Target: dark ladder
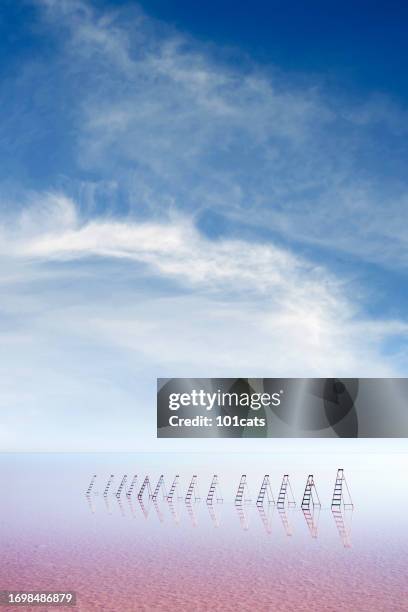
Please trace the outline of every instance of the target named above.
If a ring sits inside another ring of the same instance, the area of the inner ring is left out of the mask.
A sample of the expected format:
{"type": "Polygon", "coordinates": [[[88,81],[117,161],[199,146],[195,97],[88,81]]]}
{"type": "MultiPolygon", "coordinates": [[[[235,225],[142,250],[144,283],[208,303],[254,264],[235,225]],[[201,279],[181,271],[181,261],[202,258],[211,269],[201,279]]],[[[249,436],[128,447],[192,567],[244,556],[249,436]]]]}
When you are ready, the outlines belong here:
{"type": "Polygon", "coordinates": [[[198,493],[197,475],[193,475],[191,480],[186,494],[185,501],[187,503],[191,503],[192,497],[194,492],[194,501],[197,501],[201,499],[197,493],[198,493]]]}
{"type": "Polygon", "coordinates": [[[136,487],[137,479],[137,475],[134,475],[129,488],[126,493],[127,498],[131,498],[135,485],[136,487]]]}
{"type": "Polygon", "coordinates": [[[277,506],[281,509],[285,507],[285,501],[288,500],[288,507],[295,507],[296,505],[292,489],[290,483],[288,474],[285,474],[283,477],[278,497],[277,506]]]}
{"type": "Polygon", "coordinates": [[[103,492],[104,497],[107,497],[112,484],[114,479],[114,475],[111,474],[109,479],[108,479],[107,483],[105,487],[104,494],[103,492]]]}
{"type": "Polygon", "coordinates": [[[349,508],[353,509],[354,507],[348,487],[344,474],[344,469],[339,468],[337,472],[335,484],[333,494],[331,508],[339,508],[343,505],[344,508],[349,508]],[[344,501],[346,497],[348,501],[344,501]]]}
{"type": "Polygon", "coordinates": [[[152,497],[153,500],[156,501],[159,493],[161,487],[163,490],[163,499],[167,499],[167,495],[164,482],[164,476],[160,474],[160,477],[153,494],[152,497]]]}
{"type": "Polygon", "coordinates": [[[313,475],[309,475],[306,484],[304,494],[302,500],[301,506],[302,510],[309,509],[311,502],[313,507],[321,507],[320,501],[314,481],[313,475]]]}
{"type": "MultiPolygon", "coordinates": [[[[176,475],[171,486],[167,499],[168,501],[172,501],[175,491],[179,484],[179,475],[176,475]]],[[[180,495],[177,496],[178,499],[182,499],[182,496],[180,495]]]]}
{"type": "Polygon", "coordinates": [[[247,498],[245,497],[245,493],[249,491],[246,479],[246,475],[242,475],[239,484],[235,499],[235,505],[240,507],[243,503],[251,501],[249,497],[247,498]]]}
{"type": "Polygon", "coordinates": [[[218,475],[214,475],[212,480],[211,483],[206,500],[206,503],[209,505],[213,504],[213,500],[216,492],[216,501],[220,503],[224,501],[221,495],[218,479],[218,475]]]}
{"type": "Polygon", "coordinates": [[[87,490],[86,493],[86,494],[88,497],[91,493],[94,486],[97,475],[95,475],[97,474],[93,475],[87,490]]]}
{"type": "Polygon", "coordinates": [[[275,502],[272,491],[270,481],[269,475],[265,475],[262,482],[261,486],[256,503],[258,507],[264,506],[263,505],[266,494],[269,505],[270,504],[275,504],[275,502]]]}
{"type": "Polygon", "coordinates": [[[143,494],[147,486],[148,491],[148,495],[150,499],[152,497],[151,488],[149,477],[150,476],[146,476],[144,480],[140,490],[138,494],[138,499],[141,500],[143,496],[143,494]]]}
{"type": "Polygon", "coordinates": [[[119,499],[121,495],[122,491],[126,484],[127,480],[127,476],[126,473],[123,477],[116,493],[116,497],[119,499]]]}

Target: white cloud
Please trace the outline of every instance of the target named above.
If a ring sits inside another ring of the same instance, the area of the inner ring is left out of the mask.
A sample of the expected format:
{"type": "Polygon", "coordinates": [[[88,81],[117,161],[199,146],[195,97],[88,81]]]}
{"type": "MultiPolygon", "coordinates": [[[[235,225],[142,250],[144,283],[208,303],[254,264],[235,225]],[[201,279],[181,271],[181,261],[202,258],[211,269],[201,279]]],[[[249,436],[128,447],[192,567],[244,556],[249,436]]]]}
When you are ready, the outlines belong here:
{"type": "Polygon", "coordinates": [[[0,250],[3,262],[0,275],[3,296],[0,335],[4,356],[0,365],[2,396],[0,424],[9,432],[5,448],[39,450],[117,450],[142,448],[146,439],[153,450],[155,377],[159,376],[391,376],[403,373],[403,355],[383,357],[384,343],[394,336],[407,336],[408,326],[400,321],[374,321],[365,319],[346,282],[333,278],[328,271],[275,246],[222,239],[213,242],[200,235],[186,216],[163,223],[99,218],[84,219],[73,202],[59,193],[34,197],[35,204],[1,226],[0,250]]]}
{"type": "MultiPolygon", "coordinates": [[[[280,353],[286,338],[292,338],[293,350],[297,342],[311,342],[300,358],[300,362],[310,362],[324,346],[328,353],[343,340],[356,334],[360,342],[365,335],[368,344],[379,342],[388,335],[406,333],[407,325],[397,322],[377,322],[361,320],[361,306],[351,299],[351,291],[346,282],[336,279],[325,269],[294,255],[285,249],[269,244],[255,244],[240,240],[221,239],[210,240],[201,235],[188,218],[179,216],[172,221],[162,222],[125,220],[119,221],[108,218],[81,219],[73,202],[60,194],[47,194],[42,204],[24,210],[14,224],[3,227],[0,247],[4,255],[19,261],[29,261],[43,264],[85,261],[97,257],[103,262],[116,261],[133,264],[134,278],[157,278],[163,281],[172,281],[174,291],[182,296],[177,307],[185,315],[182,303],[190,294],[199,303],[200,299],[213,305],[211,309],[214,316],[226,317],[229,310],[241,326],[243,316],[251,327],[258,326],[262,333],[279,339],[280,353]]],[[[159,310],[164,303],[159,300],[159,310]]],[[[343,352],[337,348],[339,357],[343,352]]],[[[351,358],[347,348],[346,357],[351,358]]]]}
{"type": "Polygon", "coordinates": [[[195,288],[225,292],[231,290],[249,296],[256,292],[257,297],[264,295],[277,302],[284,300],[298,304],[303,300],[315,300],[315,311],[319,305],[335,309],[337,303],[341,309],[340,284],[328,275],[323,269],[297,257],[288,251],[270,244],[257,244],[232,239],[210,240],[201,235],[187,217],[178,216],[171,222],[152,222],[120,221],[109,218],[81,220],[74,203],[61,194],[47,194],[41,204],[26,208],[14,222],[2,228],[0,247],[4,255],[46,261],[58,260],[62,261],[94,256],[132,260],[149,265],[153,273],[178,280],[182,284],[195,288]]]}

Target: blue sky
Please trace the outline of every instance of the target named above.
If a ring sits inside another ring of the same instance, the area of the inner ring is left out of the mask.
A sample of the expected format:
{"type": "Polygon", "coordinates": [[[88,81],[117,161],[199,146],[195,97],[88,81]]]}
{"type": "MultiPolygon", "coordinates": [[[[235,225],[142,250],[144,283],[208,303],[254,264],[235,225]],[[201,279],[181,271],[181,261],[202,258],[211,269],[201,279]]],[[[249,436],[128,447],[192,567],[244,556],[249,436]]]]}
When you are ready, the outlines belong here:
{"type": "Polygon", "coordinates": [[[239,49],[258,61],[266,64],[273,63],[281,69],[300,75],[307,72],[309,77],[323,78],[335,88],[346,87],[357,95],[375,91],[385,91],[406,100],[408,91],[408,79],[405,61],[408,46],[405,27],[408,10],[401,2],[346,1],[341,3],[318,1],[310,2],[274,0],[236,3],[231,0],[222,0],[218,2],[192,3],[187,0],[175,0],[171,2],[160,0],[146,0],[140,4],[147,12],[204,41],[210,40],[221,45],[239,49]]]}
{"type": "Polygon", "coordinates": [[[406,375],[408,324],[406,315],[407,283],[407,45],[403,30],[407,10],[397,4],[345,3],[329,10],[325,2],[306,9],[304,3],[204,3],[193,10],[188,2],[108,3],[77,0],[39,0],[21,3],[3,2],[0,14],[0,234],[2,299],[0,309],[1,358],[0,445],[6,450],[130,450],[162,448],[165,441],[155,441],[155,378],[173,376],[402,376],[406,375]]]}

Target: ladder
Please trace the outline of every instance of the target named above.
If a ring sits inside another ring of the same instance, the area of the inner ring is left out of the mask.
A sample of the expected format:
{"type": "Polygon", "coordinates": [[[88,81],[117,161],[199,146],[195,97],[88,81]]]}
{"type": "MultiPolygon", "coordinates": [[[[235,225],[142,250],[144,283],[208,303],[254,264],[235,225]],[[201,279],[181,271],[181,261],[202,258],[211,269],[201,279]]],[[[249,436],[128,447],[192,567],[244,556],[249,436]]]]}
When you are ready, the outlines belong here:
{"type": "Polygon", "coordinates": [[[116,493],[116,497],[119,499],[121,495],[122,491],[126,484],[127,480],[127,475],[125,474],[122,479],[116,493]]]}
{"type": "Polygon", "coordinates": [[[91,479],[90,483],[86,492],[86,496],[89,496],[91,493],[95,483],[97,476],[98,475],[94,474],[91,479]]]}
{"type": "Polygon", "coordinates": [[[263,505],[266,494],[268,504],[275,504],[275,499],[274,499],[271,487],[269,475],[265,475],[262,482],[261,486],[256,503],[258,507],[264,506],[263,505]]]}
{"type": "Polygon", "coordinates": [[[114,475],[111,474],[109,478],[105,487],[105,489],[103,495],[105,497],[107,497],[112,484],[114,479],[114,475]]]}
{"type": "MultiPolygon", "coordinates": [[[[172,501],[173,499],[176,488],[179,486],[179,475],[176,475],[171,486],[167,499],[168,501],[172,501]]],[[[182,499],[182,495],[178,494],[177,499],[182,499]]]]}
{"type": "Polygon", "coordinates": [[[193,475],[191,480],[186,494],[185,501],[187,503],[191,503],[192,497],[194,492],[194,501],[199,501],[200,499],[198,491],[198,488],[197,475],[193,475]]]}
{"type": "Polygon", "coordinates": [[[331,508],[341,508],[342,505],[345,508],[349,508],[353,509],[354,507],[348,487],[344,474],[344,469],[338,469],[332,499],[331,508]]]}
{"type": "Polygon", "coordinates": [[[126,493],[126,497],[131,498],[132,494],[137,482],[137,476],[136,474],[134,475],[129,488],[128,489],[126,493]]]}
{"type": "Polygon", "coordinates": [[[313,507],[321,507],[320,501],[314,481],[313,475],[308,475],[308,476],[302,500],[301,506],[302,510],[309,509],[311,502],[313,507]]]}
{"type": "Polygon", "coordinates": [[[143,494],[147,486],[148,494],[149,498],[152,497],[151,487],[150,483],[149,476],[146,476],[144,480],[140,490],[138,494],[138,498],[140,501],[143,497],[143,494]]]}
{"type": "Polygon", "coordinates": [[[236,506],[240,506],[244,503],[250,502],[251,500],[250,498],[245,496],[245,492],[249,494],[249,491],[246,479],[246,475],[242,475],[239,484],[235,499],[235,504],[236,506]]]}
{"type": "Polygon", "coordinates": [[[295,507],[296,505],[288,474],[284,474],[279,492],[277,504],[278,508],[284,508],[286,500],[288,501],[288,507],[295,507]]]}
{"type": "Polygon", "coordinates": [[[209,491],[206,499],[206,503],[209,505],[213,504],[214,495],[216,494],[216,499],[217,503],[222,503],[223,499],[221,493],[217,475],[214,475],[212,479],[209,491]]]}
{"type": "Polygon", "coordinates": [[[153,500],[156,501],[159,493],[161,487],[163,490],[163,499],[167,498],[166,488],[165,490],[164,476],[160,474],[160,477],[158,481],[152,497],[153,500]]]}

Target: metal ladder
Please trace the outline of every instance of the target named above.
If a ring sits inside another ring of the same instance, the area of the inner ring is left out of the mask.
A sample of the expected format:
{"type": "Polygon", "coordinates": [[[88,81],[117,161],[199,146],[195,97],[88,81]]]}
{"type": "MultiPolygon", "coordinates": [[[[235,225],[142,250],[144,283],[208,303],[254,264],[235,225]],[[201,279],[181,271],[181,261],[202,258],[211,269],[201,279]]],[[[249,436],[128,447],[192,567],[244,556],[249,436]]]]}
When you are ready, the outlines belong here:
{"type": "Polygon", "coordinates": [[[135,474],[128,489],[126,493],[126,497],[131,498],[135,485],[136,487],[137,479],[137,475],[135,474]]]}
{"type": "Polygon", "coordinates": [[[97,476],[98,475],[94,474],[91,479],[90,483],[86,492],[85,495],[88,496],[90,495],[94,486],[97,476]]]}
{"type": "Polygon", "coordinates": [[[313,507],[321,507],[320,501],[314,481],[313,475],[312,474],[308,476],[302,500],[301,506],[302,510],[309,509],[311,502],[313,507]]]}
{"type": "Polygon", "coordinates": [[[340,468],[337,471],[336,479],[332,499],[331,508],[339,508],[343,505],[344,508],[349,508],[353,509],[354,507],[348,487],[344,474],[344,469],[340,468]],[[344,501],[346,496],[348,501],[344,501]]]}
{"type": "Polygon", "coordinates": [[[216,494],[216,499],[217,503],[219,503],[223,502],[223,499],[221,493],[217,475],[214,475],[212,479],[209,491],[206,499],[206,503],[209,505],[213,504],[214,495],[216,494]]]}
{"type": "Polygon", "coordinates": [[[284,474],[279,492],[277,504],[278,508],[284,508],[286,499],[288,502],[288,507],[295,507],[296,505],[292,489],[290,483],[288,474],[284,474]]]}
{"type": "Polygon", "coordinates": [[[156,501],[159,493],[161,487],[163,490],[163,499],[167,498],[166,488],[165,490],[164,476],[160,474],[160,477],[157,483],[156,487],[152,496],[153,501],[156,501]]]}
{"type": "Polygon", "coordinates": [[[122,479],[116,493],[116,497],[119,499],[121,495],[122,491],[126,484],[127,480],[127,475],[125,474],[122,479]]]}
{"type": "Polygon", "coordinates": [[[194,501],[196,501],[200,500],[200,498],[198,492],[198,488],[197,475],[193,475],[191,480],[186,494],[185,501],[186,503],[190,503],[192,498],[194,492],[194,501]]]}
{"type": "Polygon", "coordinates": [[[141,500],[143,496],[143,494],[147,486],[148,491],[148,495],[150,499],[152,496],[151,487],[149,477],[150,476],[146,476],[144,480],[140,490],[138,494],[138,499],[141,500]]]}
{"type": "Polygon", "coordinates": [[[103,495],[105,497],[107,497],[112,484],[114,479],[114,475],[112,474],[111,474],[107,482],[103,495]]]}
{"type": "Polygon", "coordinates": [[[265,495],[267,496],[268,504],[275,504],[275,499],[274,499],[271,487],[269,475],[265,475],[262,482],[261,486],[256,503],[257,507],[263,506],[265,495]]]}
{"type": "MultiPolygon", "coordinates": [[[[175,491],[179,484],[179,475],[176,475],[171,486],[167,499],[168,501],[172,501],[175,491]]],[[[177,497],[178,499],[182,499],[182,495],[178,495],[177,497]]]]}
{"type": "Polygon", "coordinates": [[[235,499],[235,504],[236,506],[240,506],[244,503],[249,502],[251,501],[249,497],[247,499],[245,496],[245,492],[249,492],[249,491],[246,479],[246,475],[242,475],[239,484],[235,499]]]}

